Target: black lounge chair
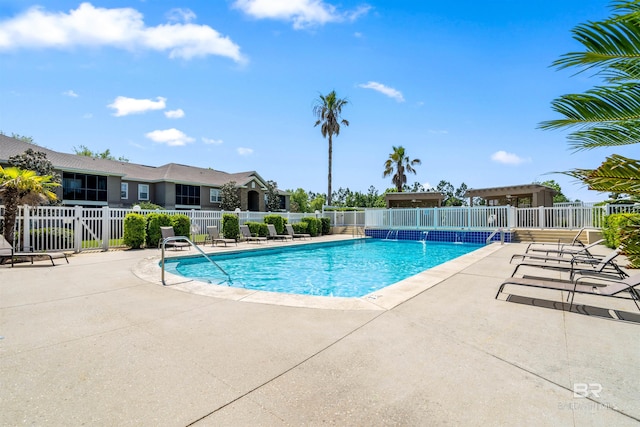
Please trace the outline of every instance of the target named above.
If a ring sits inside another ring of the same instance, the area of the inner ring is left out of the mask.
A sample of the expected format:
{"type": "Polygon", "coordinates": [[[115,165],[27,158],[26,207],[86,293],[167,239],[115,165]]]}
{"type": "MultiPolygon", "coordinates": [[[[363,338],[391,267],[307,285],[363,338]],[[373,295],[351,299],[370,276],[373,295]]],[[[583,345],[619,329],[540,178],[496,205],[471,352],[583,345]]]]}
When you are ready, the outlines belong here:
{"type": "Polygon", "coordinates": [[[220,237],[217,226],[207,226],[207,240],[211,241],[212,247],[219,243],[223,243],[226,247],[228,243],[233,243],[237,245],[237,241],[234,239],[220,237]]]}
{"type": "Polygon", "coordinates": [[[295,232],[292,225],[290,224],[286,224],[285,226],[288,233],[294,239],[298,238],[307,239],[311,239],[311,235],[310,234],[302,233],[295,233],[295,232]]]}
{"type": "Polygon", "coordinates": [[[36,257],[43,257],[48,258],[55,267],[54,259],[59,259],[64,258],[68,264],[69,262],[66,253],[62,252],[38,252],[32,251],[26,252],[14,250],[13,246],[8,243],[4,236],[0,235],[0,264],[5,264],[9,260],[12,268],[14,265],[14,261],[21,258],[30,259],[32,265],[36,257]]]}
{"type": "Polygon", "coordinates": [[[570,310],[573,304],[575,293],[597,295],[625,299],[630,299],[619,295],[625,291],[629,292],[631,298],[640,312],[640,306],[638,302],[640,299],[640,293],[637,288],[640,284],[640,274],[636,274],[632,276],[622,279],[616,279],[591,272],[587,272],[570,282],[562,281],[545,280],[530,278],[516,278],[512,277],[504,281],[499,288],[495,298],[497,299],[507,285],[512,285],[530,287],[553,290],[566,291],[571,295],[570,310]],[[584,280],[593,280],[606,282],[603,286],[596,283],[583,283],[584,280]]]}

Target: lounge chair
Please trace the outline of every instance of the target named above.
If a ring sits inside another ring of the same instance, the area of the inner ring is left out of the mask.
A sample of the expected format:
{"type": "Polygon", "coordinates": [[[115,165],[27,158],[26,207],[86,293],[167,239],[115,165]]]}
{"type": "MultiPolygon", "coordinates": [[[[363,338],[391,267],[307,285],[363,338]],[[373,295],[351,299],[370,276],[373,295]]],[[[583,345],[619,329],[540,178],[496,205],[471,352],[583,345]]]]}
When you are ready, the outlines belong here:
{"type": "Polygon", "coordinates": [[[240,229],[243,239],[247,241],[248,242],[253,241],[257,243],[264,242],[262,241],[266,242],[268,238],[259,236],[252,235],[248,225],[242,225],[241,224],[240,229]]]}
{"type": "Polygon", "coordinates": [[[277,234],[277,232],[274,225],[272,224],[267,224],[267,226],[269,233],[268,238],[271,239],[278,239],[282,240],[293,239],[293,237],[287,234],[288,235],[283,235],[277,234]]]}
{"type": "Polygon", "coordinates": [[[311,235],[310,234],[302,233],[295,233],[295,232],[292,225],[290,224],[286,224],[285,226],[288,233],[293,239],[300,238],[304,239],[306,238],[310,239],[311,235]]]}
{"type": "Polygon", "coordinates": [[[0,264],[5,264],[7,260],[9,260],[12,268],[14,265],[14,261],[17,259],[26,258],[30,259],[32,265],[36,257],[48,257],[52,264],[55,265],[54,259],[59,259],[64,258],[68,264],[69,262],[67,256],[64,252],[37,252],[33,251],[27,252],[15,251],[12,245],[8,243],[4,236],[0,235],[0,264]]]}
{"type": "Polygon", "coordinates": [[[237,241],[234,239],[220,237],[217,226],[207,226],[207,238],[211,241],[212,247],[220,243],[224,243],[225,247],[229,243],[233,243],[237,245],[237,241]]]}
{"type": "Polygon", "coordinates": [[[563,291],[567,292],[571,295],[570,306],[570,311],[573,304],[574,298],[576,293],[596,295],[618,298],[629,299],[618,295],[625,291],[629,292],[631,298],[640,312],[640,306],[637,301],[640,300],[640,293],[637,288],[640,284],[640,274],[636,274],[632,276],[622,279],[615,279],[608,277],[599,276],[594,274],[586,274],[575,278],[570,282],[543,280],[528,278],[516,278],[512,277],[504,281],[499,288],[495,298],[496,300],[506,285],[513,285],[563,291]],[[599,285],[595,283],[584,284],[582,280],[597,280],[604,281],[605,285],[599,285]]]}
{"type": "Polygon", "coordinates": [[[547,250],[559,250],[565,247],[573,247],[573,248],[586,246],[578,239],[584,230],[584,228],[580,228],[570,243],[563,243],[559,240],[556,242],[533,242],[528,245],[525,252],[536,251],[547,252],[547,250]],[[551,246],[555,246],[555,248],[550,248],[551,246]]]}
{"type": "Polygon", "coordinates": [[[572,280],[574,275],[585,271],[589,271],[606,275],[608,274],[611,277],[622,279],[628,276],[617,264],[614,260],[620,253],[620,247],[603,258],[594,258],[590,259],[585,257],[574,257],[570,259],[566,258],[550,257],[546,260],[552,259],[558,262],[539,262],[527,261],[519,263],[515,268],[511,277],[515,277],[520,267],[528,267],[552,270],[570,274],[570,280],[572,280]]]}
{"type": "Polygon", "coordinates": [[[170,246],[174,248],[174,250],[179,248],[181,250],[185,247],[190,248],[191,244],[185,241],[171,240],[166,239],[177,237],[182,237],[180,236],[175,236],[174,230],[172,226],[162,226],[160,227],[162,238],[159,242],[159,249],[164,242],[165,247],[170,246]]]}
{"type": "Polygon", "coordinates": [[[589,250],[605,241],[601,239],[589,245],[580,247],[565,247],[557,250],[553,249],[527,252],[520,254],[513,254],[510,261],[511,262],[516,258],[520,258],[523,260],[527,258],[532,259],[538,259],[551,260],[560,258],[571,259],[563,256],[568,255],[572,257],[579,256],[586,258],[597,258],[589,252],[589,250]]]}

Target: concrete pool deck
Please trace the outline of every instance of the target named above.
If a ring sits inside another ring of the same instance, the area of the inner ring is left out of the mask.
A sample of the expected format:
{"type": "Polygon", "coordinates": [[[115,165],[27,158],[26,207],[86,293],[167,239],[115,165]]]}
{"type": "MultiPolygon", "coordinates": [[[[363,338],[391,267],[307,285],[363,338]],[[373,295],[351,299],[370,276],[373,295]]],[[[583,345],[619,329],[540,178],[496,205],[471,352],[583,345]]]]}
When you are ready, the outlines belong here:
{"type": "MultiPolygon", "coordinates": [[[[68,265],[0,266],[0,425],[151,425],[155,426],[272,425],[638,425],[640,416],[640,323],[620,321],[523,304],[493,299],[501,282],[512,273],[511,254],[523,252],[525,244],[495,244],[456,265],[445,265],[432,276],[422,276],[397,292],[354,305],[323,308],[295,300],[255,300],[259,295],[232,298],[197,293],[192,289],[161,285],[158,276],[145,277],[158,250],[116,251],[73,255],[68,265]]],[[[633,302],[578,295],[576,304],[619,309],[637,316],[633,302]]],[[[564,301],[559,292],[509,288],[505,292],[545,300],[564,301]]]]}

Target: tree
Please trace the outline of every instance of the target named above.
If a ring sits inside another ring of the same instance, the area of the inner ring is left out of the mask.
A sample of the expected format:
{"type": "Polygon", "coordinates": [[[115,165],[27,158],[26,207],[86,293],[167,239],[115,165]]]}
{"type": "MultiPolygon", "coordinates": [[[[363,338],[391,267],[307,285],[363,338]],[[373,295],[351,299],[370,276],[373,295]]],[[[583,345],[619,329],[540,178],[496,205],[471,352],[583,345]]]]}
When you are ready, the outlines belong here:
{"type": "MultiPolygon", "coordinates": [[[[34,141],[33,137],[21,135],[19,134],[13,133],[9,136],[12,138],[19,140],[23,142],[29,143],[35,145],[39,145],[34,141]]],[[[6,133],[0,130],[0,135],[3,135],[8,136],[6,133]]]]}
{"type": "Polygon", "coordinates": [[[8,242],[12,244],[14,240],[14,230],[19,206],[24,204],[35,205],[41,204],[47,200],[56,200],[56,196],[52,189],[60,184],[51,181],[52,176],[38,176],[35,171],[21,169],[14,167],[10,167],[3,169],[0,165],[0,197],[5,205],[4,228],[3,235],[8,242]]]}
{"type": "Polygon", "coordinates": [[[309,202],[308,196],[304,189],[299,188],[294,191],[288,190],[289,193],[291,193],[290,200],[291,200],[291,204],[290,208],[292,212],[310,212],[309,207],[309,202]]]}
{"type": "Polygon", "coordinates": [[[230,182],[223,184],[220,189],[221,199],[221,209],[227,211],[234,211],[235,209],[240,207],[240,201],[235,181],[230,181],[230,182]]]}
{"type": "Polygon", "coordinates": [[[414,159],[412,160],[406,155],[404,147],[400,146],[397,147],[393,146],[393,151],[387,160],[384,165],[385,169],[383,175],[385,177],[392,175],[392,181],[398,192],[402,192],[403,188],[407,181],[406,172],[417,174],[413,166],[422,164],[419,159],[414,159]]]}
{"type": "Polygon", "coordinates": [[[122,156],[116,158],[110,153],[110,149],[106,149],[105,151],[101,153],[92,151],[87,147],[83,145],[80,145],[79,148],[73,147],[74,153],[77,155],[86,156],[88,157],[104,159],[116,161],[129,162],[129,159],[122,156]]]}
{"type": "Polygon", "coordinates": [[[274,212],[280,210],[280,197],[277,188],[277,184],[275,181],[269,180],[266,183],[267,192],[266,190],[266,209],[270,212],[274,212]]]}
{"type": "Polygon", "coordinates": [[[325,199],[324,195],[317,195],[316,197],[312,198],[309,205],[310,209],[310,212],[321,211],[322,211],[323,207],[325,204],[325,199]]]}
{"type": "Polygon", "coordinates": [[[313,113],[317,119],[314,126],[321,125],[321,132],[323,137],[328,139],[328,187],[327,192],[328,198],[327,203],[331,206],[332,200],[332,145],[333,135],[338,136],[340,132],[340,125],[350,126],[348,120],[341,118],[342,108],[349,103],[347,100],[338,98],[335,90],[324,96],[320,94],[313,108],[313,113]]]}
{"type": "Polygon", "coordinates": [[[466,184],[462,183],[456,190],[454,187],[449,181],[441,180],[437,186],[435,190],[439,192],[444,195],[443,204],[445,206],[463,206],[467,205],[465,198],[466,193],[468,188],[466,184]]]}
{"type": "Polygon", "coordinates": [[[20,169],[35,171],[37,175],[44,176],[48,175],[52,177],[52,182],[61,183],[61,176],[56,172],[52,163],[47,158],[46,153],[38,151],[34,151],[33,149],[29,148],[22,154],[9,157],[8,162],[9,165],[20,169]]]}
{"type": "Polygon", "coordinates": [[[554,180],[548,180],[541,183],[539,184],[556,190],[556,194],[554,195],[553,202],[556,203],[563,203],[570,202],[570,201],[562,192],[561,186],[554,180]]]}

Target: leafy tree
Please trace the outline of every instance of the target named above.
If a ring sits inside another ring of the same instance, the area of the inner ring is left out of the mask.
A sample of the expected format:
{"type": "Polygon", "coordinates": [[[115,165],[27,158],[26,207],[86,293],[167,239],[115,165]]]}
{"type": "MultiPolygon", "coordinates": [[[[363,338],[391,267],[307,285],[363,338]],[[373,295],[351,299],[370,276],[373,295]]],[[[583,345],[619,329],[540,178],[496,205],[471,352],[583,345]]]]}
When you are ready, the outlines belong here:
{"type": "Polygon", "coordinates": [[[35,171],[37,175],[44,176],[48,175],[52,177],[51,182],[61,183],[61,176],[56,172],[52,163],[47,158],[46,153],[38,151],[35,151],[29,147],[24,153],[9,157],[8,162],[9,165],[20,169],[35,171]]]}
{"type": "Polygon", "coordinates": [[[322,211],[323,207],[325,203],[325,199],[324,195],[318,195],[311,199],[309,206],[310,208],[310,212],[321,211],[322,211]]]}
{"type": "Polygon", "coordinates": [[[416,181],[416,183],[415,181],[411,187],[410,187],[407,185],[404,187],[406,191],[411,192],[425,192],[426,190],[424,186],[420,183],[416,181]]]}
{"type": "Polygon", "coordinates": [[[275,181],[270,180],[266,182],[267,191],[266,192],[266,207],[267,211],[272,212],[280,210],[280,199],[279,194],[277,188],[277,184],[275,181]]]}
{"type": "Polygon", "coordinates": [[[548,180],[541,183],[540,184],[556,190],[556,194],[554,195],[553,202],[556,203],[561,203],[570,202],[570,201],[562,192],[561,186],[554,180],[548,180]]]}
{"type": "Polygon", "coordinates": [[[421,161],[418,159],[411,159],[406,155],[404,147],[400,146],[393,146],[393,151],[387,160],[384,165],[385,169],[383,175],[385,177],[392,175],[392,182],[396,187],[398,192],[402,192],[403,188],[407,181],[406,172],[417,174],[413,166],[420,165],[421,161]]]}
{"type": "Polygon", "coordinates": [[[308,194],[301,188],[299,188],[294,191],[288,190],[291,194],[290,199],[290,210],[293,212],[297,212],[301,213],[306,212],[310,212],[308,194]]]}
{"type": "Polygon", "coordinates": [[[3,169],[0,165],[0,197],[5,205],[4,228],[3,234],[8,243],[13,243],[14,239],[14,230],[19,206],[24,204],[35,205],[41,204],[48,200],[56,200],[56,194],[51,190],[60,184],[51,181],[52,177],[47,175],[43,176],[37,175],[35,171],[21,169],[14,167],[10,167],[3,169]]]}
{"type": "Polygon", "coordinates": [[[95,158],[126,162],[130,160],[122,156],[116,158],[110,153],[110,149],[106,149],[105,151],[101,153],[96,151],[96,152],[91,151],[89,148],[83,145],[80,145],[79,148],[73,147],[74,153],[78,155],[95,158]]]}
{"type": "Polygon", "coordinates": [[[332,205],[332,145],[333,135],[338,136],[340,132],[340,125],[350,126],[348,120],[341,118],[342,108],[349,103],[347,100],[338,98],[335,91],[331,91],[327,96],[320,95],[313,108],[313,113],[317,119],[314,126],[321,125],[321,132],[323,137],[328,139],[328,186],[327,193],[328,197],[327,204],[332,205]]]}
{"type": "Polygon", "coordinates": [[[230,181],[230,182],[223,184],[220,189],[221,199],[221,209],[227,211],[234,211],[235,209],[240,207],[240,200],[236,186],[236,181],[230,181]]]}
{"type": "Polygon", "coordinates": [[[463,206],[467,205],[467,203],[464,196],[468,189],[467,185],[463,182],[456,190],[450,182],[443,180],[442,179],[436,187],[436,191],[442,193],[444,197],[442,202],[444,206],[463,206]]]}
{"type": "MultiPolygon", "coordinates": [[[[35,145],[39,145],[34,141],[33,137],[21,135],[20,134],[12,133],[9,137],[19,140],[23,142],[29,143],[35,145]]],[[[9,136],[6,133],[1,130],[0,131],[0,135],[9,136]]]]}
{"type": "MultiPolygon", "coordinates": [[[[575,68],[580,72],[587,70],[595,71],[595,76],[602,78],[604,83],[581,94],[564,95],[552,101],[552,107],[562,118],[541,123],[541,129],[571,129],[568,137],[570,145],[576,150],[585,150],[603,147],[615,147],[638,143],[640,138],[640,1],[612,1],[613,15],[605,20],[581,24],[573,29],[573,38],[584,46],[584,50],[567,53],[552,64],[560,69],[575,68]]],[[[616,193],[624,193],[634,196],[640,195],[640,161],[614,153],[595,169],[575,169],[565,173],[580,180],[593,190],[616,193]]],[[[631,262],[637,264],[640,259],[640,226],[624,230],[627,237],[622,243],[631,262]]]]}

